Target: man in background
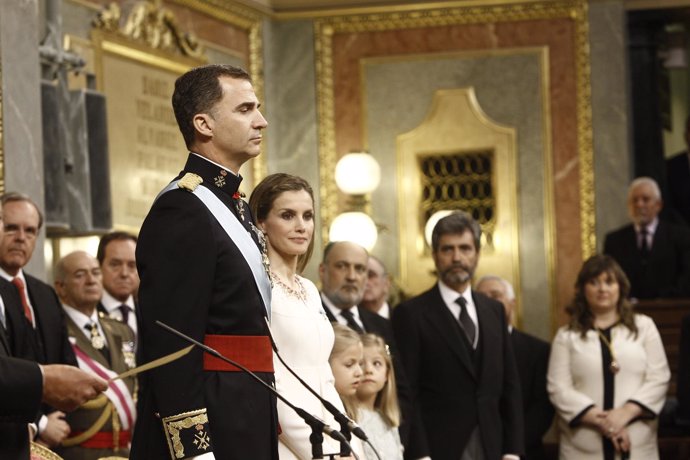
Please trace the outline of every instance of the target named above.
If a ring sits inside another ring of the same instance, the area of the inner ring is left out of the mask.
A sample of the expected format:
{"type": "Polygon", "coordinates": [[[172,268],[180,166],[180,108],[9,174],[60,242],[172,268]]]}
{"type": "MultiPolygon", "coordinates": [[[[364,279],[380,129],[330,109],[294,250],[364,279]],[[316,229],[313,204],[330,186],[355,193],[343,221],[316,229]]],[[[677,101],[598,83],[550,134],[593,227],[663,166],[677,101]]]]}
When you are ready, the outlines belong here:
{"type": "Polygon", "coordinates": [[[402,359],[422,425],[413,432],[404,458],[413,459],[429,456],[435,460],[518,460],[524,449],[523,420],[519,378],[508,332],[508,325],[503,306],[498,302],[472,290],[471,280],[479,260],[481,229],[478,223],[466,212],[455,212],[438,221],[432,233],[432,253],[439,281],[427,291],[398,305],[393,311],[392,322],[402,359]]]}
{"type": "MultiPolygon", "coordinates": [[[[47,284],[25,272],[23,268],[29,263],[35,249],[37,238],[43,223],[43,216],[37,205],[27,196],[19,193],[9,192],[1,197],[4,231],[0,240],[0,276],[14,285],[21,301],[22,311],[19,316],[23,316],[28,327],[29,338],[26,349],[18,352],[15,356],[36,361],[41,364],[63,364],[76,365],[76,361],[68,341],[64,315],[54,290],[47,284]]],[[[44,405],[43,413],[37,421],[37,441],[51,447],[57,446],[70,430],[64,420],[64,414],[44,405]]]]}
{"type": "Polygon", "coordinates": [[[497,276],[488,275],[479,279],[474,290],[502,303],[505,309],[512,344],[521,385],[525,433],[525,452],[524,460],[542,460],[546,458],[542,440],[552,423],[554,414],[554,410],[549,398],[546,386],[546,378],[550,349],[550,345],[546,342],[531,335],[520,331],[514,327],[515,319],[514,315],[516,302],[513,286],[506,280],[497,276]]]}
{"type": "Polygon", "coordinates": [[[391,311],[388,301],[391,285],[391,280],[382,261],[374,256],[369,255],[367,267],[367,279],[362,300],[358,305],[389,320],[391,311]]]}
{"type": "Polygon", "coordinates": [[[98,311],[102,312],[112,318],[122,322],[131,328],[136,340],[137,326],[135,311],[136,305],[135,295],[139,286],[139,279],[136,265],[135,254],[137,240],[136,236],[125,232],[115,231],[102,236],[97,251],[97,259],[101,268],[103,284],[103,296],[98,306],[98,311]]]}
{"type": "Polygon", "coordinates": [[[604,243],[603,252],[613,257],[623,269],[631,284],[631,298],[648,299],[664,297],[681,297],[690,295],[690,230],[684,227],[665,222],[658,217],[663,205],[660,190],[656,182],[648,177],[638,177],[629,185],[627,205],[631,223],[607,234],[604,243]]]}

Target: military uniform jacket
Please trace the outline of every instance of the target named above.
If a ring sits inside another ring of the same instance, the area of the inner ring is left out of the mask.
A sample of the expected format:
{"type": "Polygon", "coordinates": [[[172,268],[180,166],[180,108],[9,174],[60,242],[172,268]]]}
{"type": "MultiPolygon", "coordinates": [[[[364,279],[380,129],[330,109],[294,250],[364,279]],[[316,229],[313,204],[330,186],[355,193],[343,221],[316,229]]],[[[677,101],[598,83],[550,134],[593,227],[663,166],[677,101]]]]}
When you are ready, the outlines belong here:
{"type": "MultiPolygon", "coordinates": [[[[70,339],[74,341],[77,347],[92,359],[92,360],[118,374],[128,371],[134,363],[127,363],[126,354],[132,350],[134,337],[130,328],[116,320],[100,315],[99,320],[110,356],[110,364],[102,352],[93,347],[90,340],[70,318],[66,316],[67,329],[70,339]]],[[[83,407],[66,415],[66,420],[72,429],[68,439],[91,428],[104,411],[105,405],[92,409],[83,407]]],[[[106,449],[84,448],[77,445],[70,447],[61,447],[57,452],[66,460],[85,460],[117,455],[127,457],[127,449],[116,450],[112,448],[106,449]]],[[[133,397],[135,389],[135,377],[130,377],[123,380],[133,397]]],[[[113,418],[111,415],[99,431],[108,432],[113,432],[113,418]]],[[[105,398],[104,394],[101,398],[105,398]]]]}
{"type": "MultiPolygon", "coordinates": [[[[201,342],[206,334],[257,336],[266,336],[266,309],[249,266],[236,245],[209,210],[193,193],[181,188],[162,194],[153,205],[141,228],[136,255],[140,280],[138,315],[139,323],[138,346],[139,362],[144,363],[188,346],[186,342],[155,324],[159,320],[201,342]]],[[[245,373],[204,371],[202,351],[195,349],[181,359],[143,374],[140,380],[139,413],[130,459],[187,458],[213,451],[216,459],[277,459],[277,417],[275,397],[245,373]],[[170,437],[170,427],[178,430],[179,438],[170,437]]],[[[207,187],[238,217],[237,198],[233,198],[242,179],[199,156],[190,154],[183,173],[192,172],[204,179],[200,187],[207,187]]],[[[265,382],[273,383],[273,373],[256,373],[265,382]]],[[[244,203],[244,226],[251,218],[248,206],[244,203]]]]}

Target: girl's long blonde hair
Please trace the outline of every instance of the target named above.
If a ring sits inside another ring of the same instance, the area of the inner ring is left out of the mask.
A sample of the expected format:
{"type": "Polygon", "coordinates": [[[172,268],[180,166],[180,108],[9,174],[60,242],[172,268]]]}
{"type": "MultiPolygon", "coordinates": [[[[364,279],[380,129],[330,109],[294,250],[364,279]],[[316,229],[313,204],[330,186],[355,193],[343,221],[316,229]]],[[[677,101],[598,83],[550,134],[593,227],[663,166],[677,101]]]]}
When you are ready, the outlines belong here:
{"type": "Polygon", "coordinates": [[[397,395],[395,375],[390,350],[383,338],[374,334],[369,333],[361,335],[361,338],[364,348],[371,347],[376,349],[384,358],[387,368],[387,373],[386,382],[383,387],[378,393],[375,400],[374,407],[391,427],[398,427],[400,423],[401,414],[397,395]]]}
{"type": "MultiPolygon", "coordinates": [[[[352,329],[336,322],[332,323],[335,337],[334,344],[329,359],[329,363],[336,357],[344,352],[352,346],[362,342],[360,335],[352,329]]],[[[358,417],[357,416],[359,404],[356,395],[348,396],[339,395],[342,401],[347,414],[353,420],[357,421],[358,417]]]]}

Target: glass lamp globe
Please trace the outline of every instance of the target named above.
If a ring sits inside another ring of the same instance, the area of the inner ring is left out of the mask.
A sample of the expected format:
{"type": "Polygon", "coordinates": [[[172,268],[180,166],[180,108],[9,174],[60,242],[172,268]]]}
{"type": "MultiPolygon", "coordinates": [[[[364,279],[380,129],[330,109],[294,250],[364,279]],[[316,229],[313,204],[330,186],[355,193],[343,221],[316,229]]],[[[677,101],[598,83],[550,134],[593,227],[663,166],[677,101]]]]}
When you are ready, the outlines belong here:
{"type": "Polygon", "coordinates": [[[333,221],[330,227],[329,236],[329,241],[350,241],[358,244],[363,247],[368,251],[371,251],[375,245],[377,240],[377,229],[375,224],[371,218],[367,214],[360,212],[346,212],[337,216],[333,221]]]}
{"type": "Polygon", "coordinates": [[[380,182],[380,166],[374,157],[367,153],[349,153],[340,158],[336,165],[335,172],[335,180],[338,187],[342,192],[352,195],[364,195],[370,193],[376,189],[380,182]]]}
{"type": "Polygon", "coordinates": [[[451,210],[441,210],[436,212],[430,216],[426,223],[424,232],[425,238],[427,244],[431,249],[432,245],[432,236],[433,230],[438,221],[447,216],[455,212],[451,210]]]}

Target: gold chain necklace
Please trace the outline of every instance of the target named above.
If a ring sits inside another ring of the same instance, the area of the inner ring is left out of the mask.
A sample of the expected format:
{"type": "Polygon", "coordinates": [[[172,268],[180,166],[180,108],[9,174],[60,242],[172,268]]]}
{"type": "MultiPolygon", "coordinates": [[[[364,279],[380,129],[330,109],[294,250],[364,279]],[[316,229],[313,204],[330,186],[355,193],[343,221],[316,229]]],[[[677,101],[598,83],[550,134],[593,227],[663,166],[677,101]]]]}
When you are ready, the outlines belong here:
{"type": "Polygon", "coordinates": [[[599,335],[601,339],[607,347],[609,351],[611,358],[611,362],[609,366],[609,369],[612,374],[615,374],[619,372],[621,368],[618,362],[612,345],[605,335],[600,329],[596,328],[596,330],[599,335]]]}

